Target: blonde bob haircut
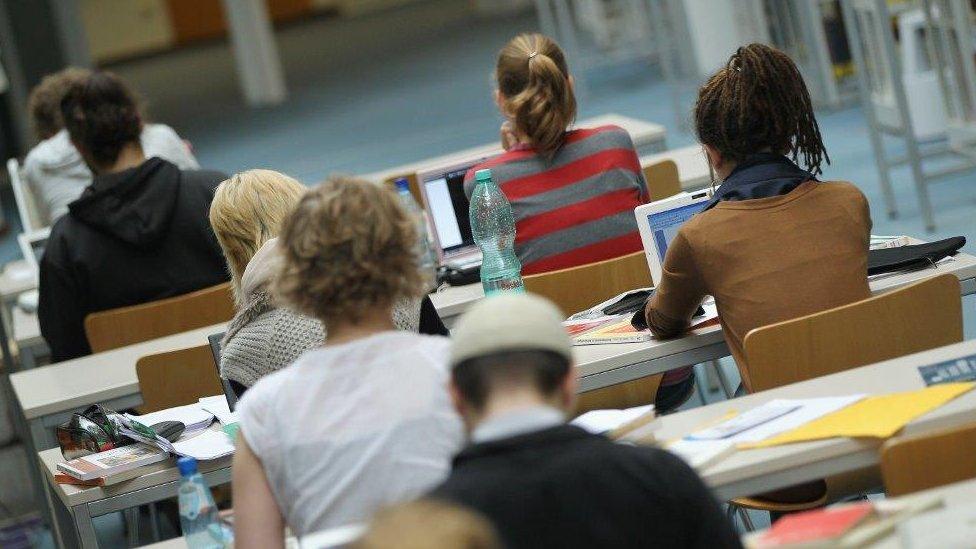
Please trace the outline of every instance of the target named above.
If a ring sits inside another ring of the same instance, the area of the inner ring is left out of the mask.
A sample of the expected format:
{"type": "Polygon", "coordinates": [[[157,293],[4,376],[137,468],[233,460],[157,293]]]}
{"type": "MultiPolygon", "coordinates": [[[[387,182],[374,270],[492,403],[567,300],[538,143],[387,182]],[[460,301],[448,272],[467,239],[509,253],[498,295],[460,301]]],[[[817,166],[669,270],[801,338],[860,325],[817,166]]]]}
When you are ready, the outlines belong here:
{"type": "Polygon", "coordinates": [[[348,177],[334,177],[308,191],[290,217],[284,222],[279,240],[281,266],[274,283],[274,292],[281,302],[300,313],[329,323],[333,319],[358,323],[366,310],[389,307],[402,299],[417,298],[422,292],[423,284],[415,248],[417,238],[415,224],[392,190],[365,180],[348,177]]]}
{"type": "Polygon", "coordinates": [[[210,222],[226,260],[231,276],[232,287],[239,302],[242,298],[240,285],[245,268],[256,253],[267,241],[278,236],[283,221],[294,208],[308,189],[294,178],[272,170],[255,169],[236,174],[220,184],[216,190],[209,212],[210,222]]]}

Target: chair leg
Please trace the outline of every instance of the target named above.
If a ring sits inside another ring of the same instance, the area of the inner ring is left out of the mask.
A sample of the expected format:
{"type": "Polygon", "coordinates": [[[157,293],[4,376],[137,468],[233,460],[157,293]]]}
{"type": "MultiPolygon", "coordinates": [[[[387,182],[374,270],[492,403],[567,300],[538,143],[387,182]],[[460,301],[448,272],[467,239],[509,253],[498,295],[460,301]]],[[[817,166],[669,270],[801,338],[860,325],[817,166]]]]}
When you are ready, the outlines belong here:
{"type": "Polygon", "coordinates": [[[725,393],[727,399],[732,399],[734,396],[734,392],[731,387],[728,379],[718,360],[712,360],[711,364],[714,369],[719,380],[724,393],[725,393]]]}
{"type": "Polygon", "coordinates": [[[738,509],[738,513],[743,524],[744,528],[747,532],[755,532],[755,527],[747,509],[739,507],[738,509]]]}
{"type": "Polygon", "coordinates": [[[159,516],[158,511],[157,504],[154,502],[149,504],[149,510],[150,530],[153,542],[159,542],[160,540],[159,516]]]}
{"type": "Polygon", "coordinates": [[[122,511],[125,525],[127,532],[127,546],[131,548],[139,546],[139,507],[132,507],[122,511]]]}
{"type": "MultiPolygon", "coordinates": [[[[698,376],[699,372],[697,366],[693,371],[697,379],[695,384],[698,395],[703,406],[707,405],[708,403],[706,399],[704,388],[705,383],[702,383],[702,379],[698,376]]],[[[704,368],[701,373],[703,374],[705,373],[704,368]]]]}

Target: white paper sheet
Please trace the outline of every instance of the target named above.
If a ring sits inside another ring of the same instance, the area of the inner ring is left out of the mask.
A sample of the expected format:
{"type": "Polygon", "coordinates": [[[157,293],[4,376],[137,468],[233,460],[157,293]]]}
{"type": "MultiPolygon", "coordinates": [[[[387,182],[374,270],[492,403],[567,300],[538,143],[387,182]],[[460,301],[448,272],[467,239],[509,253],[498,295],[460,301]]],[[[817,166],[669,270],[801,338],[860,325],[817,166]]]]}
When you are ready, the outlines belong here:
{"type": "Polygon", "coordinates": [[[186,439],[181,439],[173,444],[174,451],[180,455],[192,457],[200,461],[217,459],[234,453],[234,446],[231,440],[223,431],[210,429],[200,434],[186,439]]]}
{"type": "Polygon", "coordinates": [[[570,423],[595,434],[601,434],[612,430],[635,419],[640,416],[653,410],[654,405],[647,405],[623,410],[612,409],[594,410],[586,413],[574,419],[570,423]]]}
{"type": "Polygon", "coordinates": [[[675,442],[666,447],[667,450],[679,456],[694,469],[700,471],[717,462],[735,451],[735,443],[728,440],[690,440],[684,439],[675,442]]]}
{"type": "Polygon", "coordinates": [[[217,396],[206,397],[199,399],[199,405],[207,411],[215,415],[222,425],[230,425],[238,422],[238,418],[236,412],[231,411],[225,395],[215,395],[217,396]]]}

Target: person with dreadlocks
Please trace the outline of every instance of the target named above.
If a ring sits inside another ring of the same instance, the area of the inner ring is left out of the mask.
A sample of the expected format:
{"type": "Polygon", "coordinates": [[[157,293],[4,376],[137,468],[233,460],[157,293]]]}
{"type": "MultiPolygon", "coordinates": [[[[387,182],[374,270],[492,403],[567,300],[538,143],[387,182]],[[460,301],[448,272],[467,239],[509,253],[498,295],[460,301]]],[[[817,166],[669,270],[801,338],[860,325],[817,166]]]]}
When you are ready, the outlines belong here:
{"type": "Polygon", "coordinates": [[[684,224],[668,248],[664,262],[663,276],[645,310],[648,326],[657,337],[678,337],[689,325],[691,317],[706,295],[714,296],[728,346],[741,372],[745,389],[750,386],[741,343],[751,329],[803,316],[871,297],[866,275],[871,221],[868,202],[858,188],[848,182],[819,182],[823,162],[830,164],[805,84],[794,62],[784,53],[759,43],[742,47],[700,89],[694,114],[697,134],[715,174],[722,182],[703,211],[684,224]]]}

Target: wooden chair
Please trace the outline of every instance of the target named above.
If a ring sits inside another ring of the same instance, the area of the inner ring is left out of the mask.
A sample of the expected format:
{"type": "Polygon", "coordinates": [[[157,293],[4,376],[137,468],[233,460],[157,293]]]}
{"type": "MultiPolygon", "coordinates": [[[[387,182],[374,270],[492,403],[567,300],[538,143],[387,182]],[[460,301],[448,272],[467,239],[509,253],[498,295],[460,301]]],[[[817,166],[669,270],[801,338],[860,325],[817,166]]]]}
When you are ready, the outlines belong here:
{"type": "Polygon", "coordinates": [[[93,313],[87,316],[84,323],[86,335],[93,352],[100,352],[219,323],[228,321],[234,316],[235,310],[230,283],[226,283],[179,296],[142,304],[93,313]]]}
{"type": "Polygon", "coordinates": [[[649,197],[647,201],[651,202],[674,196],[682,191],[679,174],[676,163],[672,160],[662,160],[662,161],[649,165],[643,168],[643,172],[648,188],[649,197]]]}
{"type": "MultiPolygon", "coordinates": [[[[745,367],[741,371],[751,391],[761,391],[963,341],[963,330],[959,280],[955,276],[947,274],[926,279],[908,286],[854,303],[795,319],[752,330],[746,336],[744,341],[745,367]]],[[[825,479],[828,488],[822,497],[810,501],[788,504],[773,502],[760,497],[734,499],[733,506],[782,513],[815,508],[849,495],[862,493],[879,485],[877,468],[869,468],[825,479]]]]}
{"type": "MultiPolygon", "coordinates": [[[[523,277],[523,282],[527,291],[541,295],[551,300],[567,315],[580,311],[628,290],[650,286],[651,280],[644,252],[636,252],[625,256],[575,267],[523,277]]],[[[611,408],[624,408],[653,403],[662,375],[656,375],[581,394],[577,406],[577,413],[583,413],[592,409],[611,408]]]]}
{"type": "Polygon", "coordinates": [[[746,361],[744,373],[751,391],[761,391],[854,368],[865,365],[962,341],[963,331],[959,281],[954,275],[945,274],[920,281],[911,285],[854,303],[803,317],[752,330],[746,335],[743,346],[746,361]]]}
{"type": "Polygon", "coordinates": [[[213,355],[209,344],[144,356],[136,362],[136,373],[144,404],[138,409],[142,413],[148,413],[172,407],[194,403],[201,397],[223,394],[223,388],[215,367],[213,355]]]}
{"type": "Polygon", "coordinates": [[[901,437],[887,441],[882,447],[880,459],[882,476],[887,495],[892,497],[937,487],[969,479],[976,477],[976,422],[967,425],[927,434],[901,437]]]}

